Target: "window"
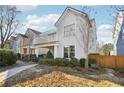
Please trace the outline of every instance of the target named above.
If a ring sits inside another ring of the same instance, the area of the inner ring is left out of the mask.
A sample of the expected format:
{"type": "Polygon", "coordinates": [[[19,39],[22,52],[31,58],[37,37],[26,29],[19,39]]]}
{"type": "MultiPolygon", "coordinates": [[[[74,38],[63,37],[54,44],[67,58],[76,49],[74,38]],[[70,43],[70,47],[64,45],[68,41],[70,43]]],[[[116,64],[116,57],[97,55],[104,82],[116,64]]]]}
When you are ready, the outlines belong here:
{"type": "Polygon", "coordinates": [[[64,47],[64,58],[69,58],[68,53],[68,47],[64,47]]]}
{"type": "Polygon", "coordinates": [[[71,58],[75,57],[75,46],[67,46],[69,47],[64,47],[64,58],[71,58]]]}
{"type": "Polygon", "coordinates": [[[75,56],[75,47],[74,46],[70,46],[70,58],[74,58],[75,56]]]}
{"type": "Polygon", "coordinates": [[[73,36],[74,34],[75,28],[75,24],[71,24],[71,25],[64,26],[64,37],[73,36]]]}

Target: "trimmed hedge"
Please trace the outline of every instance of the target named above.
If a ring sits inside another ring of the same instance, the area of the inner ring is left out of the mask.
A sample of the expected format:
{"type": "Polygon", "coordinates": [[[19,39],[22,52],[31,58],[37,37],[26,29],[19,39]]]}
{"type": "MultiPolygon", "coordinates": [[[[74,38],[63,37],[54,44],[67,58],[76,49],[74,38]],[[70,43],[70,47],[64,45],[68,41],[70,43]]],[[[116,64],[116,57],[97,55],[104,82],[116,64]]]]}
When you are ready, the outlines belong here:
{"type": "Polygon", "coordinates": [[[41,59],[39,60],[39,64],[44,65],[49,65],[58,66],[62,66],[75,67],[80,66],[80,63],[78,59],[74,58],[73,58],[69,60],[70,59],[61,58],[57,58],[55,59],[41,59]]]}
{"type": "Polygon", "coordinates": [[[0,66],[6,66],[15,64],[17,60],[17,56],[16,55],[12,50],[6,49],[0,49],[0,66]]]}
{"type": "Polygon", "coordinates": [[[61,58],[57,58],[55,59],[41,59],[39,60],[39,64],[47,65],[60,66],[68,66],[69,64],[69,60],[67,59],[61,58]]]}
{"type": "Polygon", "coordinates": [[[54,59],[40,59],[39,62],[39,64],[46,65],[53,65],[54,61],[54,59]]]}
{"type": "Polygon", "coordinates": [[[72,58],[71,57],[69,66],[72,67],[80,66],[79,60],[75,58],[72,58]]]}
{"type": "Polygon", "coordinates": [[[61,66],[68,66],[69,64],[69,60],[64,58],[56,58],[54,61],[54,65],[61,66]]]}
{"type": "Polygon", "coordinates": [[[20,56],[22,56],[21,60],[27,62],[31,61],[34,62],[38,62],[38,56],[37,58],[36,54],[25,55],[23,54],[20,56]]]}

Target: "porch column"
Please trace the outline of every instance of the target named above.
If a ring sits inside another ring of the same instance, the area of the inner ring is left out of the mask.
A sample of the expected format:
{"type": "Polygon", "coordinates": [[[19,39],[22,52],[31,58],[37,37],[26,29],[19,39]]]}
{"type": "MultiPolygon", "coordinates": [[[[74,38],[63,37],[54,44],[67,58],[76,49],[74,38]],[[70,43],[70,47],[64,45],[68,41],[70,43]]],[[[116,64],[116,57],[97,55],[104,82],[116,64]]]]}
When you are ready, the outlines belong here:
{"type": "Polygon", "coordinates": [[[35,48],[35,53],[38,58],[39,53],[38,52],[38,48],[39,47],[35,48]]]}
{"type": "Polygon", "coordinates": [[[54,58],[57,58],[57,45],[54,45],[54,58]]]}

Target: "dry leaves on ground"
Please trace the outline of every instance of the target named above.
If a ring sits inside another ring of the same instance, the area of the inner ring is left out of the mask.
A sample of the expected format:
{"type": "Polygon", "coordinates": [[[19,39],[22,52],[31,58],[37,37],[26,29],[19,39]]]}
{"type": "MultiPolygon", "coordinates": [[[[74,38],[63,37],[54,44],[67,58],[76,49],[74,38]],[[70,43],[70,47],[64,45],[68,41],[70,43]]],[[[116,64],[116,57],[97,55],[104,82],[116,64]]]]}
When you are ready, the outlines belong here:
{"type": "Polygon", "coordinates": [[[90,80],[85,78],[81,78],[71,75],[69,75],[59,71],[54,71],[48,74],[46,74],[40,77],[33,80],[30,80],[25,82],[19,83],[15,85],[12,86],[21,87],[118,87],[121,85],[117,84],[113,83],[113,82],[102,80],[98,81],[90,80]]]}

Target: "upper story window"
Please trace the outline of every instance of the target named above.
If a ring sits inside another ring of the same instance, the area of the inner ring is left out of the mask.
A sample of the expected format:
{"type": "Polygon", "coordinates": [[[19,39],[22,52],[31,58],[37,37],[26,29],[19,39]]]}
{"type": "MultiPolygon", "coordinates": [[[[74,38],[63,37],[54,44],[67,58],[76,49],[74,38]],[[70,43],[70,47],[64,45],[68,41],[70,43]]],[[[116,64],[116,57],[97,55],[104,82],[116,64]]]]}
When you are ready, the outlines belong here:
{"type": "Polygon", "coordinates": [[[71,24],[71,25],[64,26],[64,37],[67,37],[75,35],[74,34],[75,28],[75,24],[71,24]]]}

